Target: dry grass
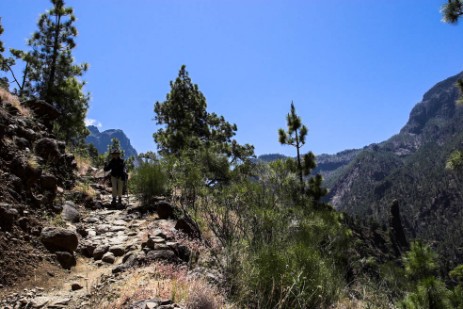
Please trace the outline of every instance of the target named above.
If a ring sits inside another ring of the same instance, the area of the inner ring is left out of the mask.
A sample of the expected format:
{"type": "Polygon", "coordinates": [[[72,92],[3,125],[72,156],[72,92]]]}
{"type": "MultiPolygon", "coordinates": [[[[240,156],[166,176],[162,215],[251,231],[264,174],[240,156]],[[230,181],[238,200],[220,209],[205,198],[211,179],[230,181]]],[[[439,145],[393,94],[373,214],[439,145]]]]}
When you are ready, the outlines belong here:
{"type": "Polygon", "coordinates": [[[187,267],[174,265],[172,264],[156,263],[148,267],[131,270],[127,279],[123,284],[119,283],[119,297],[104,305],[104,308],[125,308],[129,305],[139,301],[153,299],[170,300],[187,308],[204,309],[213,309],[224,308],[224,300],[217,289],[211,286],[202,279],[192,278],[187,277],[187,267]]]}
{"type": "Polygon", "coordinates": [[[210,309],[223,308],[225,303],[223,296],[219,294],[217,290],[215,289],[205,281],[200,279],[201,280],[195,280],[190,282],[187,299],[186,300],[186,309],[210,309]]]}
{"type": "Polygon", "coordinates": [[[97,194],[95,190],[87,183],[81,182],[77,182],[73,188],[72,187],[72,192],[76,193],[80,193],[85,196],[88,196],[93,198],[96,197],[97,194]]]}
{"type": "Polygon", "coordinates": [[[383,290],[368,280],[364,280],[356,283],[348,289],[347,288],[344,292],[345,297],[342,298],[331,307],[329,308],[338,309],[397,309],[397,307],[388,299],[387,295],[387,291],[383,290]]]}
{"type": "Polygon", "coordinates": [[[17,96],[12,95],[11,93],[4,89],[0,87],[0,100],[2,103],[6,102],[10,104],[16,108],[20,113],[23,116],[27,117],[31,116],[31,111],[22,105],[19,100],[17,96]]]}
{"type": "Polygon", "coordinates": [[[89,174],[89,171],[91,171],[91,160],[89,157],[82,155],[78,154],[74,154],[77,165],[77,171],[80,176],[84,176],[89,174]]]}

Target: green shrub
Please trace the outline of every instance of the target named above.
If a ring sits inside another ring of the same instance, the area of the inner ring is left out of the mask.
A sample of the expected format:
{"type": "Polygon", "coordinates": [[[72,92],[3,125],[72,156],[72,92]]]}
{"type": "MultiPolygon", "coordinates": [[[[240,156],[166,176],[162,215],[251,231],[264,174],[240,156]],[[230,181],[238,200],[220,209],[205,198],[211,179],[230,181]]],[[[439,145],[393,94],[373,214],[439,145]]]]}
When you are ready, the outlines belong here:
{"type": "Polygon", "coordinates": [[[133,174],[129,182],[130,189],[133,193],[141,195],[143,203],[149,203],[153,197],[158,196],[164,195],[168,193],[168,180],[166,174],[163,169],[160,163],[156,162],[152,162],[148,163],[143,163],[142,165],[135,169],[133,174]]]}

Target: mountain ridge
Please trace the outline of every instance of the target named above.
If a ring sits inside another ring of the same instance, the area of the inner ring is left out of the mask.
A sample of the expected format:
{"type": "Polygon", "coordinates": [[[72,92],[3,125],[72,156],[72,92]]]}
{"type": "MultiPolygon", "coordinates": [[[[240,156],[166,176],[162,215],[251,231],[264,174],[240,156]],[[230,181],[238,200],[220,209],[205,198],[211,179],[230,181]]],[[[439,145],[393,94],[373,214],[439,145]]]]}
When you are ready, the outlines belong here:
{"type": "Polygon", "coordinates": [[[111,139],[116,138],[119,140],[121,147],[125,154],[125,157],[128,158],[132,156],[136,158],[138,154],[134,147],[131,145],[130,140],[124,132],[123,130],[117,129],[110,129],[100,132],[96,126],[86,126],[90,133],[86,138],[86,143],[94,145],[100,154],[106,153],[109,145],[111,145],[111,139]]]}
{"type": "Polygon", "coordinates": [[[452,151],[463,146],[463,107],[455,105],[459,92],[454,85],[463,74],[459,73],[438,83],[423,95],[423,99],[412,109],[408,120],[400,132],[385,141],[367,146],[342,166],[338,167],[338,172],[333,178],[329,178],[330,190],[328,197],[334,207],[351,215],[366,218],[372,218],[380,222],[386,223],[389,208],[395,199],[399,201],[402,215],[406,224],[409,238],[417,238],[434,245],[438,251],[449,259],[448,263],[454,265],[463,261],[463,252],[458,248],[463,246],[463,234],[459,226],[463,220],[463,211],[460,206],[463,202],[463,195],[460,189],[463,185],[463,175],[445,169],[445,164],[452,151]]]}

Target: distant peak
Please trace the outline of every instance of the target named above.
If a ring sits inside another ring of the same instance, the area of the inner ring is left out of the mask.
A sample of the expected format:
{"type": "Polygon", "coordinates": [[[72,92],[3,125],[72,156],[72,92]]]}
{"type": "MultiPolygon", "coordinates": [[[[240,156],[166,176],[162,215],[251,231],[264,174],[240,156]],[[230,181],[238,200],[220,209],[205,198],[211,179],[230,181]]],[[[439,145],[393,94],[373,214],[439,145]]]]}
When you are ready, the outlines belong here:
{"type": "Polygon", "coordinates": [[[100,133],[98,127],[97,127],[93,125],[89,125],[91,126],[87,126],[87,129],[91,132],[89,133],[96,134],[100,133]]]}

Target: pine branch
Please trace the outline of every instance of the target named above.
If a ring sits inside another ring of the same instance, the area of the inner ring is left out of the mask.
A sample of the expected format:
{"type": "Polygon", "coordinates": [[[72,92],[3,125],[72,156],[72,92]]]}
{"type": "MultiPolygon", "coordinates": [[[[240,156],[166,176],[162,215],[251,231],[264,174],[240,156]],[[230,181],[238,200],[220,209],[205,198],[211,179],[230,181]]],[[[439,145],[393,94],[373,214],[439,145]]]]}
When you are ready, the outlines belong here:
{"type": "Polygon", "coordinates": [[[3,64],[7,67],[11,74],[19,89],[20,94],[22,92],[22,88],[17,79],[11,67],[11,66],[6,63],[3,64]]]}

